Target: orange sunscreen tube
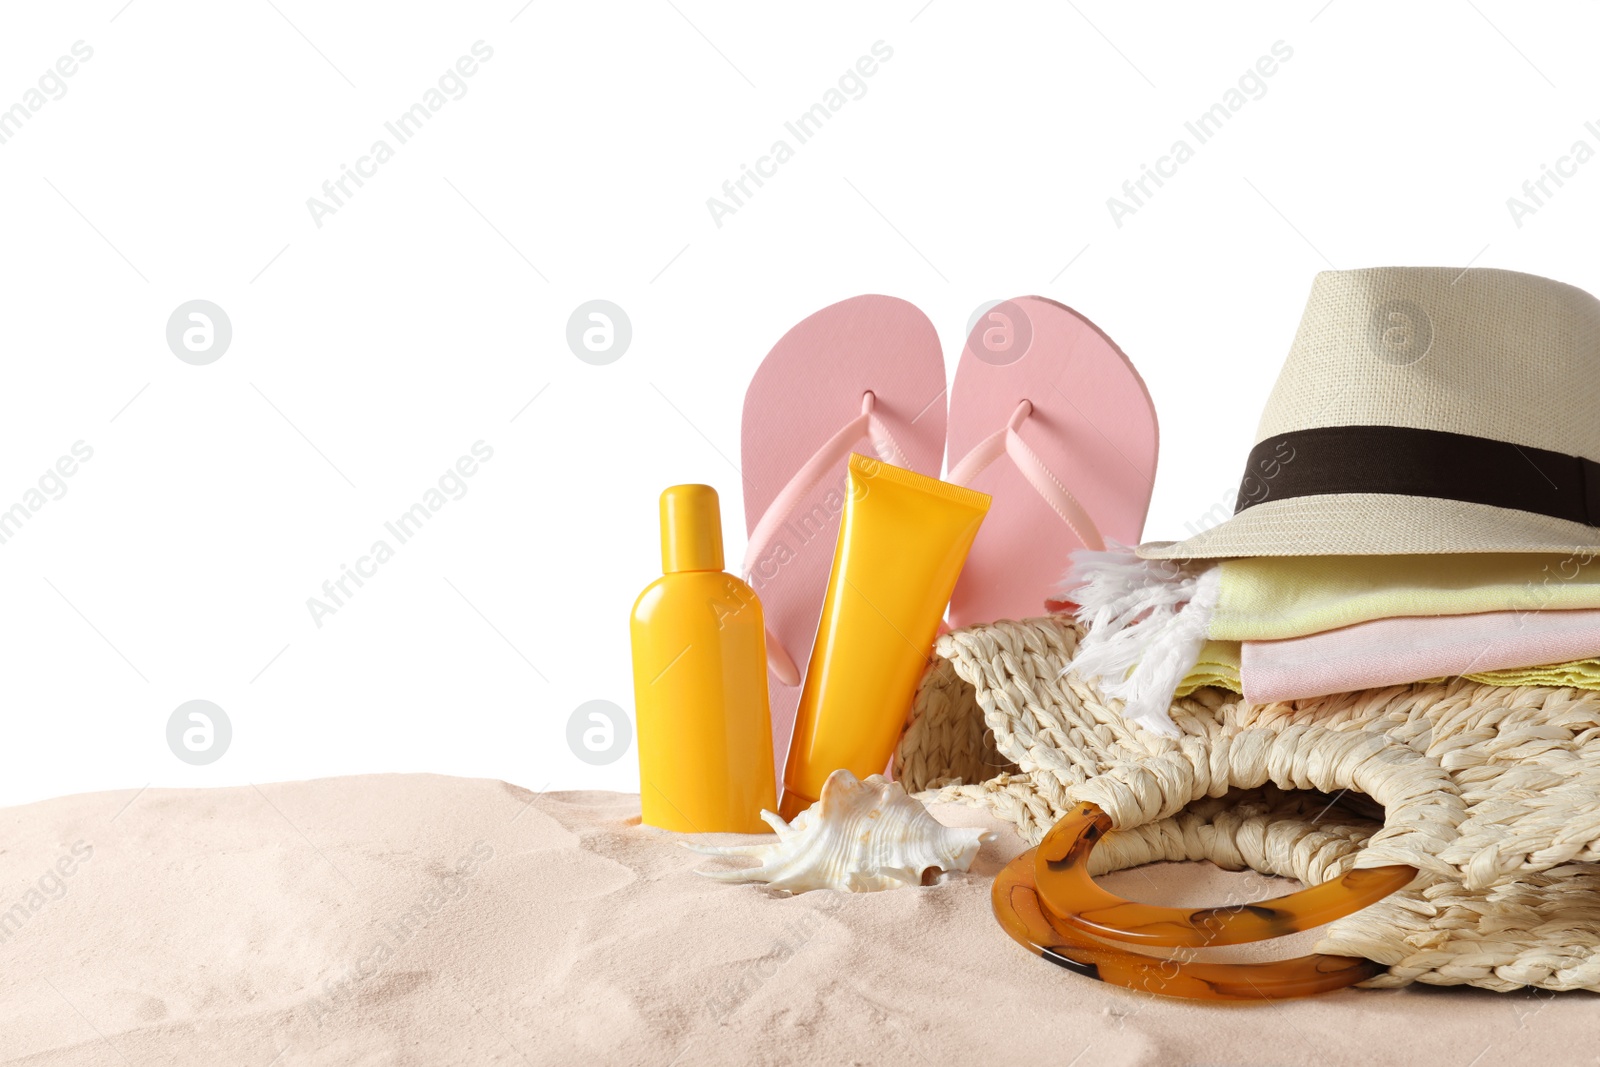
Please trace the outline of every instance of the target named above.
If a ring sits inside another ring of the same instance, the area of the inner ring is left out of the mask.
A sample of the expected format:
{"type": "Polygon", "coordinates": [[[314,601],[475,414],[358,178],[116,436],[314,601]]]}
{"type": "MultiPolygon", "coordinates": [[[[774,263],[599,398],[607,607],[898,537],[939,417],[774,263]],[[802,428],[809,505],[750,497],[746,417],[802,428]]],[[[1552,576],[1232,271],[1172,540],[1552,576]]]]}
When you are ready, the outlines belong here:
{"type": "Polygon", "coordinates": [[[989,496],[852,453],[848,469],[848,492],[828,588],[801,696],[785,771],[781,815],[788,820],[815,802],[828,775],[842,767],[862,778],[884,771],[898,739],[956,581],[991,501],[989,496]]]}

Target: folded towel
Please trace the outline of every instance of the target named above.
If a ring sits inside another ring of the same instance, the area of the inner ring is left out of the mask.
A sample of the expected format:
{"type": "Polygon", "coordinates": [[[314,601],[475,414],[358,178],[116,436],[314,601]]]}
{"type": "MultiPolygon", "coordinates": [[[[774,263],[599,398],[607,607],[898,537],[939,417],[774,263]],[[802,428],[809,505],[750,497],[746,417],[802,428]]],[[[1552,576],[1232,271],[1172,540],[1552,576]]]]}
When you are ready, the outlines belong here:
{"type": "Polygon", "coordinates": [[[1202,649],[1197,661],[1179,685],[1175,693],[1177,697],[1189,696],[1202,687],[1217,687],[1242,695],[1243,689],[1241,674],[1241,642],[1208,640],[1202,649]]]}
{"type": "MultiPolygon", "coordinates": [[[[1600,692],[1600,657],[1529,667],[1463,673],[1459,676],[1477,683],[1504,687],[1529,687],[1574,688],[1600,692]]],[[[1178,697],[1188,696],[1203,687],[1217,687],[1243,696],[1250,684],[1241,675],[1241,643],[1212,641],[1206,644],[1195,667],[1184,678],[1174,694],[1178,697]]],[[[1286,693],[1269,697],[1258,694],[1249,698],[1253,704],[1303,699],[1286,693]]],[[[1403,682],[1391,681],[1383,685],[1407,684],[1414,682],[1434,683],[1444,681],[1449,675],[1409,679],[1403,682]]]]}
{"type": "Polygon", "coordinates": [[[1504,612],[1518,616],[1539,612],[1600,609],[1600,567],[1591,567],[1595,555],[1501,554],[1292,557],[1268,557],[1192,562],[1141,560],[1123,546],[1113,545],[1108,551],[1078,551],[1055,597],[1078,603],[1077,617],[1087,630],[1072,668],[1101,681],[1106,694],[1124,700],[1126,716],[1162,734],[1176,734],[1166,710],[1211,641],[1264,641],[1297,638],[1381,619],[1423,616],[1453,616],[1504,612]]]}
{"type": "Polygon", "coordinates": [[[1469,680],[1493,685],[1562,688],[1575,688],[1600,692],[1600,659],[1587,659],[1574,662],[1462,675],[1469,680]]]}
{"type": "Polygon", "coordinates": [[[1244,641],[1275,640],[1314,634],[1377,619],[1420,616],[1591,609],[1600,608],[1600,568],[1593,554],[1561,555],[1529,554],[1467,554],[1449,555],[1262,557],[1221,561],[1221,586],[1207,635],[1215,639],[1244,641]]]}
{"type": "Polygon", "coordinates": [[[1570,666],[1600,655],[1600,610],[1497,612],[1452,616],[1385,618],[1299,638],[1244,642],[1240,662],[1244,696],[1254,703],[1299,699],[1433,678],[1510,672],[1514,678],[1548,664],[1585,678],[1584,668],[1570,666]]]}

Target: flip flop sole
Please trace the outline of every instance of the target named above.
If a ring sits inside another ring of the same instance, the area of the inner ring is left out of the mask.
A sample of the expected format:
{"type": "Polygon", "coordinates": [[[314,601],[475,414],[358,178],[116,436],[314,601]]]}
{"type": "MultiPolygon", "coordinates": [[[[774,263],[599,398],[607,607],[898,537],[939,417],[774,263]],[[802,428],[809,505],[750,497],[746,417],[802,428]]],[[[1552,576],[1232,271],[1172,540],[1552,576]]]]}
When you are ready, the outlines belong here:
{"type": "MultiPolygon", "coordinates": [[[[938,476],[946,431],[945,372],[940,342],[932,323],[912,303],[886,296],[867,294],[832,305],[801,321],[780,339],[755,373],[745,397],[741,450],[747,532],[753,531],[778,493],[829,438],[861,413],[864,393],[874,393],[874,409],[917,472],[938,476]]],[[[803,673],[815,637],[845,501],[846,463],[843,459],[794,510],[760,558],[751,562],[749,579],[763,602],[768,630],[780,641],[803,673]]],[[[801,687],[784,685],[769,675],[775,762],[780,782],[801,687]]],[[[871,453],[871,446],[864,438],[855,451],[871,453]]]]}
{"type": "MultiPolygon", "coordinates": [[[[1095,521],[1104,538],[1128,544],[1139,543],[1153,488],[1159,443],[1157,419],[1147,388],[1131,362],[1104,333],[1072,309],[1042,297],[1020,297],[987,312],[970,334],[954,378],[949,421],[948,462],[952,469],[976,444],[1005,425],[1023,399],[1031,402],[1032,413],[1017,431],[1095,521]]],[[[1039,615],[1045,608],[1046,591],[1056,585],[1072,551],[1084,545],[1004,455],[981,472],[970,485],[994,498],[953,596],[949,620],[954,627],[1039,615]]]]}

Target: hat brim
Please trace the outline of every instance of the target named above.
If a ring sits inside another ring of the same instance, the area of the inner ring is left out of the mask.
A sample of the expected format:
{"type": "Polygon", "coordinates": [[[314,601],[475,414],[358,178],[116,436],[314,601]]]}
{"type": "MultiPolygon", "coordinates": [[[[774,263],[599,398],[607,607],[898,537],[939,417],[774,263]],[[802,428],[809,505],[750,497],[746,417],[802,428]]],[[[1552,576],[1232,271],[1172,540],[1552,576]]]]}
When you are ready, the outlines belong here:
{"type": "Polygon", "coordinates": [[[1212,559],[1264,556],[1380,555],[1478,553],[1557,553],[1584,552],[1600,554],[1600,528],[1511,509],[1448,500],[1389,494],[1333,494],[1264,501],[1212,528],[1180,542],[1152,542],[1138,547],[1138,556],[1148,559],[1212,559]]]}

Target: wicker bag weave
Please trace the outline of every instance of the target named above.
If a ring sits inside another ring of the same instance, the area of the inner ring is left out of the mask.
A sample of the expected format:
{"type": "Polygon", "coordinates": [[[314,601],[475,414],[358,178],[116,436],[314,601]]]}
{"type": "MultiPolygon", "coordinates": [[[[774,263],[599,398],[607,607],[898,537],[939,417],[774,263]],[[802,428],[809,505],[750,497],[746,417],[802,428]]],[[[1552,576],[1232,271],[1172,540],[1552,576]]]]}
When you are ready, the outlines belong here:
{"type": "Polygon", "coordinates": [[[1600,735],[1600,693],[1562,688],[1498,688],[1459,680],[1385,688],[1287,704],[1251,705],[1218,690],[1204,688],[1171,708],[1182,737],[1164,738],[1131,726],[1093,685],[1064,670],[1081,634],[1070,618],[1053,617],[972,627],[940,636],[895,758],[895,772],[912,792],[988,807],[1033,844],[1076,802],[1092,801],[1109,814],[1118,830],[1092,856],[1101,871],[1161,860],[1197,860],[1319,883],[1354,868],[1408,863],[1423,872],[1408,888],[1328,928],[1317,951],[1370,958],[1390,969],[1368,985],[1467,984],[1498,990],[1600,988],[1600,735]]]}

